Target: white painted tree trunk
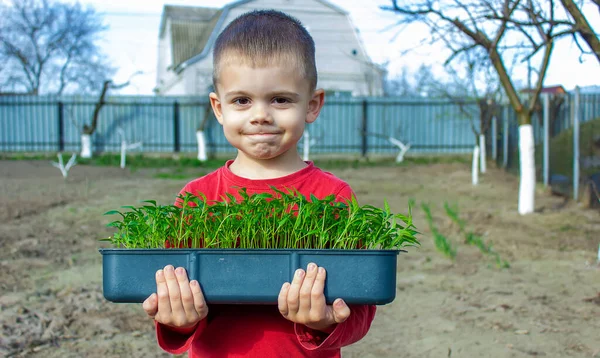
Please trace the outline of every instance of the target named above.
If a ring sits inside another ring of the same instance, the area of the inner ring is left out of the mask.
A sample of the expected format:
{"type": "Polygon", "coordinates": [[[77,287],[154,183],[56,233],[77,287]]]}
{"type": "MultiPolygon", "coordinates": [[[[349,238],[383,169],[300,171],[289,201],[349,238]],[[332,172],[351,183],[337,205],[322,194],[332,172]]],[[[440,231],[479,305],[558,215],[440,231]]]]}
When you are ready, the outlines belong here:
{"type": "Polygon", "coordinates": [[[485,135],[481,134],[479,137],[480,157],[480,169],[481,173],[486,173],[486,142],[485,135]]]}
{"type": "Polygon", "coordinates": [[[389,136],[388,140],[394,145],[398,147],[400,151],[399,152],[396,158],[396,163],[400,163],[403,162],[404,156],[408,150],[409,150],[411,145],[409,144],[405,144],[401,141],[395,138],[389,136]]]}
{"type": "Polygon", "coordinates": [[[120,165],[121,169],[124,169],[126,165],[126,154],[127,150],[132,149],[138,148],[138,147],[142,146],[142,142],[132,143],[134,144],[129,144],[124,140],[122,140],[121,145],[121,156],[120,165]]]}
{"type": "Polygon", "coordinates": [[[207,160],[207,158],[206,143],[204,131],[200,130],[199,129],[196,133],[198,148],[198,154],[197,159],[202,162],[208,161],[207,160]]]}
{"type": "Polygon", "coordinates": [[[479,153],[480,149],[477,145],[475,146],[474,146],[472,162],[472,185],[478,185],[479,179],[479,153]]]}
{"type": "Polygon", "coordinates": [[[127,143],[124,141],[122,141],[121,146],[121,151],[120,168],[123,169],[124,169],[126,165],[126,159],[127,143]]]}
{"type": "Polygon", "coordinates": [[[81,154],[80,154],[82,158],[91,158],[92,154],[91,135],[87,134],[82,134],[81,137],[81,154]]]}
{"type": "Polygon", "coordinates": [[[303,134],[303,159],[304,161],[308,161],[309,160],[310,148],[310,135],[308,130],[305,130],[303,134]]]}
{"type": "Polygon", "coordinates": [[[535,198],[535,162],[534,151],[533,128],[531,124],[519,125],[519,143],[520,165],[520,180],[519,193],[518,210],[519,214],[524,215],[534,212],[535,198]]]}
{"type": "Polygon", "coordinates": [[[75,165],[76,165],[76,154],[73,154],[66,165],[65,167],[62,156],[62,153],[58,153],[60,154],[57,154],[58,160],[58,162],[52,162],[52,165],[56,167],[61,171],[63,178],[67,178],[69,170],[75,165]]]}

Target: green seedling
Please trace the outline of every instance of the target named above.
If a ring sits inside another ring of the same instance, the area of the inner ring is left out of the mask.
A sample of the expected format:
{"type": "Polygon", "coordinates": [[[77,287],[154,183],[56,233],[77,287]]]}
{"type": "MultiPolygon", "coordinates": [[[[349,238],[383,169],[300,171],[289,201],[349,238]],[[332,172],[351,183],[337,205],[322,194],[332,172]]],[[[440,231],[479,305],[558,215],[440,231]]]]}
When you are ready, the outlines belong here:
{"type": "Polygon", "coordinates": [[[431,212],[431,210],[428,204],[422,203],[422,208],[425,213],[427,222],[428,222],[431,231],[434,238],[434,243],[437,249],[447,257],[453,260],[456,256],[457,252],[448,239],[443,235],[439,232],[437,228],[433,222],[433,218],[431,212]]]}
{"type": "Polygon", "coordinates": [[[109,211],[105,215],[120,215],[120,219],[107,224],[118,231],[104,241],[110,241],[115,247],[130,248],[153,248],[176,247],[205,248],[263,248],[366,249],[395,249],[419,245],[416,228],[413,224],[410,204],[408,215],[392,213],[388,204],[382,209],[368,205],[360,206],[354,198],[347,202],[336,202],[333,194],[321,200],[312,195],[308,198],[297,192],[285,192],[272,188],[274,194],[266,193],[249,195],[243,187],[239,192],[241,201],[229,194],[221,201],[209,202],[203,194],[193,195],[189,193],[178,197],[179,205],[158,205],[155,201],[147,200],[142,207],[125,206],[126,211],[109,211]]]}
{"type": "Polygon", "coordinates": [[[501,259],[499,254],[493,250],[491,241],[488,245],[483,241],[482,237],[472,232],[466,230],[466,222],[460,218],[459,213],[458,205],[451,206],[445,201],[444,206],[445,210],[450,219],[458,225],[460,229],[460,232],[464,234],[465,238],[465,243],[471,245],[476,246],[482,253],[493,257],[496,263],[497,267],[504,268],[509,268],[510,264],[506,261],[501,259]]]}

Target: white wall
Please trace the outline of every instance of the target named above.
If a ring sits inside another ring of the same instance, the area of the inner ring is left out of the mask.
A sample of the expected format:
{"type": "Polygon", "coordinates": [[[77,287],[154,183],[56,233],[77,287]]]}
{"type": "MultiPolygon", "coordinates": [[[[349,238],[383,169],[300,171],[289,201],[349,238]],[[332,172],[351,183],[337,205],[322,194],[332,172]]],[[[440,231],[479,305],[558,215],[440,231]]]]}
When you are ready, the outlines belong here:
{"type": "MultiPolygon", "coordinates": [[[[380,74],[372,69],[369,65],[370,61],[348,16],[333,9],[315,0],[255,0],[231,9],[220,30],[224,28],[234,19],[240,15],[251,10],[275,8],[297,18],[304,24],[315,41],[317,70],[319,74],[318,87],[324,88],[328,90],[349,91],[356,95],[382,95],[382,80],[380,74]],[[375,80],[375,85],[366,83],[375,80]],[[365,72],[371,73],[365,76],[365,72]]],[[[201,60],[188,67],[184,72],[186,80],[191,79],[184,87],[188,94],[201,94],[211,84],[212,64],[212,53],[201,60]],[[208,84],[206,78],[210,79],[208,84]]],[[[175,94],[172,89],[168,89],[166,93],[175,94]]]]}

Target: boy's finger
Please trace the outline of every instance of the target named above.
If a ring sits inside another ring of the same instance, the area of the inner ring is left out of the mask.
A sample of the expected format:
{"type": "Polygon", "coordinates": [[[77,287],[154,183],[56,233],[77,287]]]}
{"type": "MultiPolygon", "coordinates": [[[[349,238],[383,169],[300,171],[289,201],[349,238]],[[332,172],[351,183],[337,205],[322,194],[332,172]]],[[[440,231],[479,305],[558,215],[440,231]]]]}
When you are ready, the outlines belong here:
{"type": "Polygon", "coordinates": [[[304,312],[308,312],[311,307],[311,295],[314,283],[316,279],[317,273],[317,265],[313,263],[308,263],[306,274],[301,287],[299,295],[300,295],[299,310],[304,312]]]}
{"type": "Polygon", "coordinates": [[[169,292],[165,278],[163,270],[158,270],[156,273],[157,290],[158,306],[158,312],[161,312],[161,314],[170,315],[171,313],[171,305],[169,297],[169,292]]]}
{"type": "Polygon", "coordinates": [[[351,313],[350,309],[347,305],[343,300],[338,298],[334,301],[333,306],[333,310],[334,318],[336,323],[341,323],[345,321],[350,315],[351,313]]]}
{"type": "Polygon", "coordinates": [[[147,314],[149,316],[153,318],[155,317],[158,311],[158,302],[156,293],[154,293],[148,297],[143,303],[142,305],[144,310],[147,314]]]}
{"type": "Polygon", "coordinates": [[[281,314],[285,317],[287,317],[289,312],[288,308],[287,299],[288,294],[290,287],[290,283],[286,282],[282,285],[278,298],[278,308],[281,314]]]}
{"type": "Polygon", "coordinates": [[[298,312],[299,306],[299,294],[305,274],[303,269],[297,269],[296,271],[288,292],[287,299],[288,313],[294,313],[298,312]]]}
{"type": "Polygon", "coordinates": [[[318,267],[316,278],[312,287],[311,296],[311,308],[320,312],[326,306],[326,302],[324,294],[324,289],[326,278],[326,270],[322,267],[318,267]]]}
{"type": "Polygon", "coordinates": [[[208,312],[208,308],[200,286],[199,281],[194,280],[189,283],[193,297],[194,308],[201,320],[206,316],[208,312]]]}
{"type": "Polygon", "coordinates": [[[175,271],[173,265],[167,265],[164,269],[164,274],[168,291],[172,314],[175,315],[185,315],[181,299],[181,293],[177,279],[175,275],[175,271]]]}
{"type": "Polygon", "coordinates": [[[193,295],[191,290],[190,285],[185,269],[179,266],[175,271],[175,275],[178,283],[181,297],[181,302],[186,315],[191,315],[195,314],[195,304],[193,295]]]}

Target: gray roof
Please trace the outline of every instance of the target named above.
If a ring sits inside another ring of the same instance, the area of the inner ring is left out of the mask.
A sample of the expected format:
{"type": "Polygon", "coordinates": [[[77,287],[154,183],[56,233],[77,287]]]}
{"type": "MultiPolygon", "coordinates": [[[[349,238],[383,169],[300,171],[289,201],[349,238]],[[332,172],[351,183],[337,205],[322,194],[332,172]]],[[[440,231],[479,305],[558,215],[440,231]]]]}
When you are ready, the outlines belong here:
{"type": "Polygon", "coordinates": [[[160,37],[164,36],[167,24],[167,18],[170,19],[172,64],[175,68],[186,61],[203,51],[223,10],[216,8],[212,8],[181,6],[174,6],[166,5],[164,9],[161,22],[160,33],[160,37]]]}
{"type": "MultiPolygon", "coordinates": [[[[171,23],[171,32],[172,60],[173,68],[176,72],[180,72],[186,67],[200,60],[208,55],[219,33],[227,15],[230,9],[254,1],[252,0],[240,0],[227,5],[222,9],[214,8],[186,6],[164,5],[159,34],[159,38],[163,38],[166,25],[166,19],[170,17],[171,23]]],[[[346,11],[332,4],[325,0],[315,0],[326,6],[345,15],[349,14],[346,11]]]]}

